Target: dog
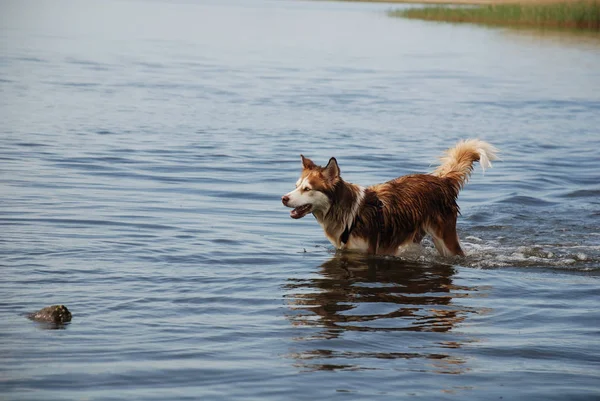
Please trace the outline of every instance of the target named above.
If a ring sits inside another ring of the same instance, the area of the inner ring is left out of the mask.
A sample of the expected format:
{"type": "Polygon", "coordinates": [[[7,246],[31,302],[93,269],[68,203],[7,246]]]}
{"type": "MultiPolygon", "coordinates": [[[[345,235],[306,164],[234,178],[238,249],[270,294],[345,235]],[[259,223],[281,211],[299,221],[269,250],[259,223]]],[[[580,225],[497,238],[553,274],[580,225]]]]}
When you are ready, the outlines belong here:
{"type": "Polygon", "coordinates": [[[341,177],[337,160],[333,156],[323,168],[301,154],[302,172],[295,189],[282,197],[282,204],[293,209],[290,213],[291,218],[298,219],[312,213],[323,229],[327,238],[337,248],[382,255],[398,255],[404,246],[420,243],[426,234],[430,235],[438,252],[443,256],[464,256],[456,230],[456,223],[459,210],[457,199],[459,192],[467,182],[473,170],[473,162],[479,162],[483,170],[492,166],[491,161],[497,159],[497,149],[488,143],[477,139],[461,140],[441,157],[442,164],[431,173],[406,175],[381,184],[365,187],[344,181],[341,177]]]}

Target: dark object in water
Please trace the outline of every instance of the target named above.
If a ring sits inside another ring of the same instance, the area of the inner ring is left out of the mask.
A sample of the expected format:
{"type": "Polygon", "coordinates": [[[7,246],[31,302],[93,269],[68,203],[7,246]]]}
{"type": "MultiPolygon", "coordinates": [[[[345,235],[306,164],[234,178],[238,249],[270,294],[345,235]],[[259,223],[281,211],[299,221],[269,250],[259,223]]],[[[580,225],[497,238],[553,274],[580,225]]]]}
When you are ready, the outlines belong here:
{"type": "Polygon", "coordinates": [[[65,305],[53,305],[52,306],[46,307],[34,313],[28,314],[28,318],[32,320],[40,322],[55,323],[59,324],[69,322],[71,321],[72,315],[65,305]]]}

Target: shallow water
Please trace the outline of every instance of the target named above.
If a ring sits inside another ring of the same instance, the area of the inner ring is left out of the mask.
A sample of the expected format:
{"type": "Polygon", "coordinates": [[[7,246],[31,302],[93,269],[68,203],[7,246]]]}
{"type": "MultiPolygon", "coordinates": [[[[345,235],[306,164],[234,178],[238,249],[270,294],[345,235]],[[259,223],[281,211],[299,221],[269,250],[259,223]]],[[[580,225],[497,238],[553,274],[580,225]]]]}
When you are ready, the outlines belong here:
{"type": "Polygon", "coordinates": [[[3,399],[404,399],[594,399],[600,397],[600,74],[600,47],[595,43],[520,36],[508,31],[387,18],[388,5],[281,1],[36,2],[28,0],[2,2],[0,74],[0,192],[0,264],[0,388],[3,399]],[[370,258],[349,254],[336,255],[312,217],[293,222],[279,200],[296,182],[302,153],[321,163],[336,155],[346,181],[373,184],[407,173],[431,171],[441,150],[466,137],[480,137],[502,149],[502,159],[483,175],[478,169],[460,197],[459,235],[469,256],[450,260],[437,257],[430,241],[400,258],[370,258]],[[27,313],[56,302],[68,305],[74,320],[63,327],[41,326],[24,318],[27,313]]]}

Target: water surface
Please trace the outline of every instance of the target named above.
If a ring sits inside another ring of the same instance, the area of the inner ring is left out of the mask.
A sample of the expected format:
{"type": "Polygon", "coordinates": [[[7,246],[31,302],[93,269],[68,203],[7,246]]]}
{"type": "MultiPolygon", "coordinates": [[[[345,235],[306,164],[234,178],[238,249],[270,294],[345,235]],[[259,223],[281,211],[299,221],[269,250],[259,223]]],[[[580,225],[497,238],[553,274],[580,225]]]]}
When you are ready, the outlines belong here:
{"type": "Polygon", "coordinates": [[[112,399],[307,399],[468,399],[588,400],[600,397],[600,131],[600,47],[594,42],[516,35],[510,31],[387,18],[388,5],[374,4],[279,1],[53,1],[5,1],[1,6],[0,123],[0,268],[0,389],[3,398],[19,400],[112,399]],[[478,170],[458,200],[462,211],[458,227],[467,258],[438,258],[430,241],[402,258],[377,258],[335,253],[312,217],[292,221],[279,196],[292,189],[300,170],[300,152],[322,164],[335,155],[346,180],[366,185],[434,168],[437,156],[460,138],[480,137],[502,149],[502,159],[483,175],[478,170]],[[23,315],[56,302],[69,306],[74,321],[63,327],[40,326],[23,315]]]}

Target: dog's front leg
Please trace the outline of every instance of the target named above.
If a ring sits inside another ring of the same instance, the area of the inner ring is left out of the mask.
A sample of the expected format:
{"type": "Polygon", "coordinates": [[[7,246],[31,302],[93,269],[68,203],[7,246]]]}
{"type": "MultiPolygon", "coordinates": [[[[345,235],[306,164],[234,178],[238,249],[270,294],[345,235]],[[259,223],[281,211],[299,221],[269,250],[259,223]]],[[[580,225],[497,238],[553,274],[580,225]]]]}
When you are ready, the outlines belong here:
{"type": "Polygon", "coordinates": [[[379,249],[379,236],[380,238],[379,232],[377,235],[373,236],[369,239],[367,253],[372,255],[376,255],[378,253],[379,249]]]}

